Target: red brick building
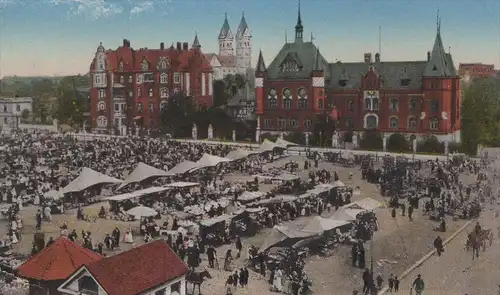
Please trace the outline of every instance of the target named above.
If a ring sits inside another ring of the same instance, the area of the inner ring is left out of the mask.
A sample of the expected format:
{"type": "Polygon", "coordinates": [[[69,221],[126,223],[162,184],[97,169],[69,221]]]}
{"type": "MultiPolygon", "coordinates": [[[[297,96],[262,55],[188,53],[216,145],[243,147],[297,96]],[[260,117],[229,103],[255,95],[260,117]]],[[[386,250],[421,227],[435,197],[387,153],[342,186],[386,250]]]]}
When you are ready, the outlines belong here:
{"type": "Polygon", "coordinates": [[[499,74],[494,68],[494,64],[471,63],[459,63],[459,74],[463,81],[467,83],[476,78],[487,77],[495,77],[499,74]]]}
{"type": "Polygon", "coordinates": [[[337,128],[341,131],[351,130],[361,132],[374,129],[386,133],[399,133],[420,135],[433,134],[444,140],[459,141],[460,117],[460,78],[455,68],[451,55],[444,51],[439,24],[433,47],[422,61],[392,62],[383,60],[380,54],[367,53],[361,62],[344,62],[328,63],[314,43],[304,40],[302,20],[299,9],[294,41],[285,43],[280,51],[268,67],[265,66],[261,51],[256,69],[256,112],[261,132],[288,132],[295,131],[311,133],[317,114],[330,113],[334,107],[338,114],[337,128]]]}
{"type": "Polygon", "coordinates": [[[122,45],[115,50],[105,50],[101,43],[90,66],[91,83],[90,96],[90,112],[92,129],[97,133],[126,132],[141,128],[152,130],[158,127],[157,123],[161,108],[172,94],[180,92],[193,97],[198,104],[208,106],[212,105],[213,78],[212,69],[201,50],[201,46],[196,35],[193,43],[190,48],[187,42],[174,44],[170,48],[166,48],[162,42],[159,49],[153,49],[143,48],[136,50],[131,47],[130,41],[124,39],[122,45]]]}

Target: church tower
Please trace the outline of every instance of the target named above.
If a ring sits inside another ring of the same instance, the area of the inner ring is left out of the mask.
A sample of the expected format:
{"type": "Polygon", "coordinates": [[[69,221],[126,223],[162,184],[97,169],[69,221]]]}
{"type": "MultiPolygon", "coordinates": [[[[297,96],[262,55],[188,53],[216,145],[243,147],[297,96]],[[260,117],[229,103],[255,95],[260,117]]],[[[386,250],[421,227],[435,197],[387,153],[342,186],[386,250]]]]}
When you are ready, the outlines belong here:
{"type": "Polygon", "coordinates": [[[236,61],[237,73],[242,74],[246,74],[247,69],[251,68],[252,52],[252,48],[251,39],[252,37],[251,32],[247,24],[244,14],[242,14],[241,20],[237,30],[236,39],[236,61]]]}
{"type": "Polygon", "coordinates": [[[222,56],[233,56],[234,54],[233,44],[234,38],[228,22],[227,16],[226,12],[224,22],[219,35],[219,55],[222,56]]]}

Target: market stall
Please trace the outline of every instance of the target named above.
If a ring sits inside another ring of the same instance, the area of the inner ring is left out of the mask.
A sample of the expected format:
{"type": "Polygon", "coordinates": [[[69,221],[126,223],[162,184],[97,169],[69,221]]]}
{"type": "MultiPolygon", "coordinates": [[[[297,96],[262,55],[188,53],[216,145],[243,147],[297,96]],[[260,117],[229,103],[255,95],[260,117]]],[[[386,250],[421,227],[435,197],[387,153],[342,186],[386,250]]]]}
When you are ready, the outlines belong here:
{"type": "Polygon", "coordinates": [[[148,165],[140,161],[136,167],[126,178],[123,182],[118,188],[119,189],[123,188],[128,185],[134,183],[145,181],[149,179],[161,177],[165,177],[175,175],[165,171],[148,165]]]}

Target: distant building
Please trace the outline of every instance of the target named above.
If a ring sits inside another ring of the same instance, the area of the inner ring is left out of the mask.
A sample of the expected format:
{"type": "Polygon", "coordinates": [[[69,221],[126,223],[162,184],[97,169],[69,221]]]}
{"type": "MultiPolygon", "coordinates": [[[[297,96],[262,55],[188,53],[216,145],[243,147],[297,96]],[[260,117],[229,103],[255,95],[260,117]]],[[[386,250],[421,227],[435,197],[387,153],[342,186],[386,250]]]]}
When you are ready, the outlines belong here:
{"type": "Polygon", "coordinates": [[[224,78],[227,74],[238,74],[245,75],[251,67],[252,53],[252,45],[251,41],[252,37],[250,29],[243,14],[235,36],[231,30],[226,14],[224,22],[219,34],[219,54],[211,53],[205,54],[206,57],[214,71],[214,77],[219,80],[224,78]]]}
{"type": "Polygon", "coordinates": [[[31,117],[33,110],[33,99],[30,97],[16,97],[14,98],[0,98],[0,126],[6,125],[9,127],[13,128],[17,127],[21,123],[21,119],[31,117]]]}
{"type": "Polygon", "coordinates": [[[468,83],[477,78],[486,77],[498,77],[498,71],[494,69],[494,64],[470,63],[459,63],[459,74],[463,82],[468,83]]]}
{"type": "Polygon", "coordinates": [[[95,295],[144,295],[148,294],[163,295],[186,295],[186,282],[185,277],[188,272],[188,268],[184,263],[172,250],[164,240],[157,240],[109,257],[81,266],[64,282],[59,286],[58,291],[66,295],[88,294],[95,295]]]}
{"type": "Polygon", "coordinates": [[[337,131],[352,131],[362,136],[365,131],[372,130],[388,134],[401,133],[409,136],[434,135],[442,140],[459,141],[460,129],[460,78],[456,70],[450,53],[445,52],[439,24],[431,51],[422,54],[422,61],[384,61],[380,54],[366,53],[360,61],[330,63],[325,60],[317,46],[311,41],[305,40],[303,33],[304,29],[299,9],[294,41],[285,43],[269,65],[265,66],[262,51],[259,56],[255,74],[257,126],[264,132],[312,132],[319,114],[330,114],[337,122],[337,131]]]}
{"type": "Polygon", "coordinates": [[[232,117],[238,120],[242,121],[246,121],[255,119],[255,92],[250,85],[248,81],[246,81],[245,86],[241,89],[227,101],[226,108],[228,114],[232,117]]]}

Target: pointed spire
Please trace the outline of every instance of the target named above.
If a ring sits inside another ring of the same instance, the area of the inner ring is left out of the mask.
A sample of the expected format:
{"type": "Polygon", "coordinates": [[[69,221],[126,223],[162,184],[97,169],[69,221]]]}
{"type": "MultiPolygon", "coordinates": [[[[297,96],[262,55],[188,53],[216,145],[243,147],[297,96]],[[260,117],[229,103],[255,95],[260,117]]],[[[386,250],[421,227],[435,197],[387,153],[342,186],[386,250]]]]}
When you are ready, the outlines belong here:
{"type": "Polygon", "coordinates": [[[199,48],[197,49],[201,48],[201,45],[198,38],[197,31],[195,31],[195,36],[192,46],[192,48],[199,48]]]}
{"type": "Polygon", "coordinates": [[[225,13],[225,19],[223,24],[219,35],[219,39],[232,39],[232,33],[228,22],[227,13],[225,13]]]}
{"type": "Polygon", "coordinates": [[[297,24],[295,27],[295,41],[302,41],[303,35],[303,26],[302,24],[301,15],[300,0],[298,0],[298,15],[297,24]]]}
{"type": "Polygon", "coordinates": [[[285,43],[287,43],[288,42],[287,31],[286,29],[285,31],[285,43]]]}
{"type": "Polygon", "coordinates": [[[451,60],[451,56],[445,52],[445,50],[440,32],[441,23],[441,19],[439,17],[439,13],[438,11],[437,24],[437,30],[434,45],[432,50],[424,72],[423,76],[428,77],[445,77],[452,76],[456,75],[454,68],[453,62],[451,60]]]}
{"type": "Polygon", "coordinates": [[[262,72],[262,73],[266,71],[266,68],[263,57],[262,50],[260,50],[257,64],[256,71],[257,72],[262,72]]]}
{"type": "Polygon", "coordinates": [[[319,49],[319,47],[317,47],[316,55],[315,58],[315,62],[314,66],[313,71],[323,71],[322,61],[321,59],[321,55],[319,49]]]}
{"type": "Polygon", "coordinates": [[[439,8],[437,11],[437,23],[436,21],[437,29],[437,34],[440,34],[441,21],[439,13],[439,8]]]}
{"type": "Polygon", "coordinates": [[[248,28],[248,27],[244,14],[244,12],[242,12],[242,17],[240,21],[240,23],[237,30],[236,38],[241,38],[245,32],[248,28]]]}

